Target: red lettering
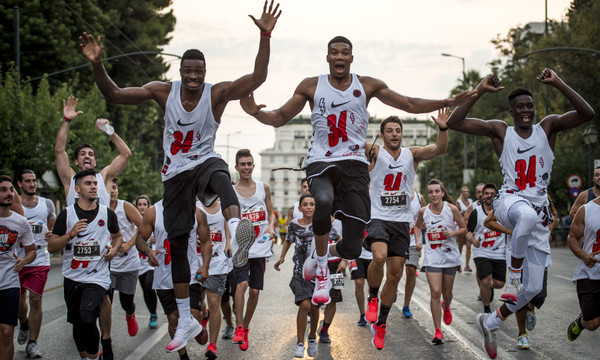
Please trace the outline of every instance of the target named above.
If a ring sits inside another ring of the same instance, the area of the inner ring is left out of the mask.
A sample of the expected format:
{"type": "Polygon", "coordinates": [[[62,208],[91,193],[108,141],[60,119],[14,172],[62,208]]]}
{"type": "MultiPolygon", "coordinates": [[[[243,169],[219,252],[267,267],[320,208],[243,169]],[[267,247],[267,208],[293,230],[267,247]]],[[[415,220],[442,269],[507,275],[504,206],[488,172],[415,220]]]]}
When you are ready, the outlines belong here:
{"type": "Polygon", "coordinates": [[[180,151],[185,154],[191,149],[194,135],[194,131],[188,131],[185,137],[185,140],[183,140],[183,132],[177,131],[173,134],[175,139],[171,145],[171,154],[176,155],[180,151]]]}
{"type": "Polygon", "coordinates": [[[340,114],[339,123],[336,117],[333,113],[327,117],[329,127],[331,131],[328,136],[329,144],[330,147],[334,147],[339,144],[340,137],[342,142],[347,142],[348,138],[346,126],[347,111],[342,111],[340,114]]]}

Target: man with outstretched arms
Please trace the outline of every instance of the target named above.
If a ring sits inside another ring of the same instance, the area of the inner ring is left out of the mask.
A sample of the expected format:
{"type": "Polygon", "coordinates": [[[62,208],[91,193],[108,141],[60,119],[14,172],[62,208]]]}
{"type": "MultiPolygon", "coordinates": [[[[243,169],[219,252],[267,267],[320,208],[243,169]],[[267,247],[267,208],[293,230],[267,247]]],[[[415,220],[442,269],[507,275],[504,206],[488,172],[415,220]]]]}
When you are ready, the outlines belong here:
{"type": "Polygon", "coordinates": [[[0,359],[13,359],[14,353],[14,330],[18,323],[20,292],[19,272],[23,269],[25,265],[31,263],[36,258],[36,247],[31,227],[26,218],[11,210],[16,193],[13,187],[11,177],[4,175],[0,175],[0,305],[0,353],[0,359]],[[13,251],[21,246],[25,249],[25,257],[19,257],[13,251]]]}
{"type": "Polygon", "coordinates": [[[115,289],[119,292],[119,299],[122,307],[126,314],[126,318],[127,329],[130,336],[136,336],[138,329],[138,325],[135,314],[135,307],[134,299],[140,265],[140,260],[138,252],[135,246],[137,235],[137,230],[142,221],[142,217],[133,204],[123,200],[118,199],[118,178],[114,178],[109,181],[110,197],[111,195],[110,208],[116,214],[123,239],[123,242],[117,254],[111,262],[110,270],[111,276],[111,287],[109,294],[112,303],[115,289]]]}
{"type": "MultiPolygon", "coordinates": [[[[195,49],[187,50],[182,57],[180,67],[181,80],[169,82],[154,81],[139,87],[119,88],[109,77],[102,63],[102,42],[86,32],[80,39],[80,46],[85,57],[91,62],[98,87],[109,103],[134,105],[151,100],[156,101],[163,111],[165,122],[163,141],[165,159],[161,173],[164,186],[163,204],[165,211],[165,224],[172,246],[173,266],[172,270],[175,293],[179,304],[188,303],[189,265],[186,260],[186,245],[193,222],[197,198],[209,206],[218,196],[221,200],[223,212],[233,240],[238,236],[243,249],[250,248],[253,238],[251,225],[248,220],[241,220],[239,204],[232,188],[228,166],[214,150],[216,133],[226,106],[230,101],[239,99],[258,88],[266,79],[270,50],[271,33],[281,13],[271,0],[270,6],[266,0],[260,20],[250,16],[260,31],[260,42],[253,72],[234,81],[227,81],[214,84],[204,83],[207,66],[203,52],[195,49]]],[[[185,338],[185,343],[200,332],[200,324],[188,318],[179,320],[177,332],[184,336],[176,336],[177,340],[185,338]]],[[[234,255],[233,262],[239,266],[245,265],[247,261],[242,252],[234,255]]],[[[174,351],[180,344],[167,345],[167,351],[174,351]]]]}
{"type": "MultiPolygon", "coordinates": [[[[36,252],[36,257],[34,261],[26,265],[19,273],[21,288],[21,299],[19,311],[20,328],[16,342],[21,345],[27,343],[25,350],[27,357],[32,358],[42,357],[41,351],[37,350],[37,341],[40,332],[43,314],[42,307],[42,298],[50,267],[50,258],[47,248],[47,243],[56,219],[56,210],[53,202],[49,199],[36,195],[37,185],[36,175],[32,170],[26,169],[19,174],[18,185],[21,190],[21,202],[27,219],[31,227],[35,242],[36,252]],[[27,289],[29,293],[29,303],[26,296],[27,289]]],[[[24,248],[20,246],[15,249],[17,254],[20,258],[25,256],[24,248]]]]}
{"type": "Polygon", "coordinates": [[[75,190],[78,196],[76,203],[65,208],[58,216],[47,249],[52,253],[63,250],[63,262],[62,271],[64,278],[64,294],[67,307],[67,321],[73,325],[73,337],[81,359],[97,359],[100,336],[96,324],[102,304],[111,285],[109,263],[119,250],[122,240],[117,218],[114,212],[107,207],[97,203],[98,183],[95,171],[91,168],[79,172],[74,176],[75,190]]]}
{"type": "MultiPolygon", "coordinates": [[[[232,341],[239,344],[240,350],[246,351],[249,345],[248,338],[249,326],[258,302],[260,292],[263,288],[266,263],[267,259],[273,254],[271,250],[271,240],[274,236],[273,225],[275,221],[271,199],[271,194],[269,185],[260,181],[254,181],[251,176],[255,166],[251,152],[247,149],[241,149],[236,154],[236,163],[235,168],[239,174],[239,180],[234,189],[239,200],[242,216],[251,220],[253,227],[254,242],[248,251],[248,262],[242,266],[237,265],[234,260],[234,276],[237,283],[234,300],[237,327],[232,341]],[[244,296],[249,287],[250,288],[247,303],[244,296]]],[[[233,252],[242,251],[240,244],[234,239],[231,243],[233,252]]]]}
{"type": "Polygon", "coordinates": [[[503,89],[497,77],[488,75],[476,88],[474,97],[454,110],[448,121],[448,127],[472,135],[486,136],[490,137],[495,150],[504,176],[504,182],[498,196],[493,203],[495,215],[500,223],[513,231],[508,283],[504,293],[499,297],[507,302],[491,314],[478,314],[476,323],[482,335],[485,352],[492,358],[497,357],[497,346],[493,332],[507,316],[526,305],[542,289],[545,266],[550,253],[549,238],[550,234],[548,226],[553,222],[548,208],[547,187],[549,183],[554,157],[553,149],[559,132],[574,128],[592,119],[594,115],[592,107],[576,92],[563,82],[553,70],[545,69],[537,79],[542,83],[552,86],[561,92],[575,109],[561,115],[551,114],[542,119],[538,124],[534,124],[534,105],[531,92],[526,89],[517,89],[509,94],[510,113],[514,121],[514,127],[501,120],[484,120],[466,117],[473,104],[488,91],[494,93],[503,89]],[[520,285],[521,271],[528,274],[522,278],[527,281],[520,285]]]}
{"type": "Polygon", "coordinates": [[[600,165],[594,169],[593,176],[593,187],[581,192],[578,196],[570,211],[568,216],[571,221],[574,219],[575,215],[580,207],[585,204],[590,202],[599,196],[600,196],[600,165]]]}
{"type": "Polygon", "coordinates": [[[281,108],[270,111],[261,110],[266,106],[256,104],[252,94],[239,101],[244,110],[262,123],[276,127],[283,126],[302,111],[307,102],[310,106],[313,135],[307,158],[307,176],[311,193],[315,198],[314,231],[316,239],[316,252],[306,260],[310,263],[303,267],[307,281],[317,277],[317,283],[312,301],[316,304],[327,304],[330,300],[326,283],[330,281],[327,266],[327,252],[345,259],[353,259],[360,256],[364,230],[370,218],[369,181],[368,164],[364,149],[369,118],[367,106],[373,97],[388,105],[412,113],[426,113],[448,106],[457,105],[469,97],[467,92],[446,100],[430,100],[407,97],[392,90],[381,80],[351,73],[350,68],[353,61],[352,42],[343,36],[336,36],[328,42],[326,60],[329,66],[329,74],[306,78],[297,86],[292,97],[281,108]],[[329,216],[333,215],[344,221],[342,239],[330,248],[327,244],[331,223],[329,216]]]}
{"type": "Polygon", "coordinates": [[[138,230],[138,236],[136,242],[136,247],[141,254],[148,257],[150,265],[154,266],[153,290],[155,289],[160,302],[167,317],[169,326],[169,335],[178,346],[177,351],[181,360],[189,359],[185,345],[181,346],[182,342],[181,334],[175,331],[182,317],[188,318],[193,316],[196,321],[200,319],[202,298],[202,288],[201,283],[209,277],[208,270],[210,263],[211,249],[210,234],[206,218],[203,212],[197,208],[195,213],[193,226],[190,232],[186,246],[186,255],[190,268],[190,284],[189,288],[190,300],[187,307],[181,307],[177,302],[171,274],[173,266],[172,249],[172,243],[168,237],[164,222],[163,200],[160,200],[148,209],[144,215],[141,225],[138,230]],[[201,265],[197,256],[196,239],[200,239],[203,264],[201,265]],[[150,248],[147,242],[153,233],[156,240],[155,249],[150,248]],[[181,311],[186,312],[182,316],[181,311]]]}
{"type": "Polygon", "coordinates": [[[364,244],[365,248],[373,253],[373,259],[368,269],[367,276],[369,287],[368,307],[366,313],[366,320],[372,322],[371,329],[374,335],[372,345],[380,350],[384,347],[387,318],[396,295],[398,286],[406,260],[409,256],[410,240],[410,225],[414,220],[411,208],[412,186],[418,164],[422,161],[429,160],[445,153],[448,142],[448,134],[446,125],[449,109],[439,110],[438,117],[432,117],[439,129],[435,145],[402,147],[403,127],[401,120],[395,116],[390,116],[380,123],[380,133],[384,146],[367,145],[365,149],[370,158],[369,172],[370,178],[369,194],[371,201],[371,219],[366,227],[367,234],[364,244]],[[382,280],[386,263],[387,265],[387,276],[382,290],[380,302],[378,293],[382,280]],[[379,315],[376,314],[379,306],[379,315]]]}

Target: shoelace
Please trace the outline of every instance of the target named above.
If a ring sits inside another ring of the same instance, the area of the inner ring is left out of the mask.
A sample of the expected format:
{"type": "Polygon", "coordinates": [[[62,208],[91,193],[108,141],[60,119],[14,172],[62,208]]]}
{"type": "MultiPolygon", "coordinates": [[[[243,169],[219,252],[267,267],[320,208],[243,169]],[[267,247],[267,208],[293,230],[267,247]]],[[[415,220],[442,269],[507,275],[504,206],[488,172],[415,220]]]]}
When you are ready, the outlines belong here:
{"type": "Polygon", "coordinates": [[[328,279],[324,278],[326,277],[322,275],[318,276],[316,276],[317,281],[316,288],[317,286],[317,290],[321,290],[327,287],[327,283],[328,279]]]}
{"type": "Polygon", "coordinates": [[[384,338],[386,331],[382,326],[377,327],[377,328],[375,336],[382,339],[384,338]]]}

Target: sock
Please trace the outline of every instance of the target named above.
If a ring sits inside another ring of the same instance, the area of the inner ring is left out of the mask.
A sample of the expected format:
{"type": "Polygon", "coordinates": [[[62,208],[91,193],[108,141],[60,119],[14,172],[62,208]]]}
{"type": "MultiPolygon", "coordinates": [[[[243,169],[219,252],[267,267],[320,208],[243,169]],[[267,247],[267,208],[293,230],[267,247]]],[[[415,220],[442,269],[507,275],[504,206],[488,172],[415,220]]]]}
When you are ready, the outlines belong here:
{"type": "Polygon", "coordinates": [[[323,332],[327,332],[330,325],[330,323],[323,322],[323,325],[320,331],[323,332]]]}
{"type": "Polygon", "coordinates": [[[376,298],[378,297],[378,293],[379,287],[373,287],[369,286],[369,301],[370,303],[371,299],[376,298]]]}
{"type": "Polygon", "coordinates": [[[20,324],[20,328],[25,331],[29,330],[28,320],[26,320],[26,321],[20,324]]]}
{"type": "Polygon", "coordinates": [[[522,268],[513,268],[509,266],[508,268],[509,270],[509,281],[510,283],[513,279],[517,279],[520,281],[521,278],[522,268]]]}
{"type": "Polygon", "coordinates": [[[381,304],[380,309],[378,320],[376,324],[378,325],[376,326],[381,326],[381,325],[386,323],[388,315],[391,309],[391,306],[386,306],[388,305],[381,304]]]}
{"type": "Polygon", "coordinates": [[[32,343],[35,344],[36,344],[36,341],[30,340],[29,339],[26,345],[27,346],[32,343]]]}
{"type": "Polygon", "coordinates": [[[490,305],[486,305],[488,306],[484,306],[484,313],[491,313],[491,310],[490,305]]]}
{"type": "Polygon", "coordinates": [[[490,330],[494,330],[497,329],[504,319],[504,318],[501,317],[499,308],[498,308],[486,319],[485,323],[485,327],[490,330]]]}
{"type": "Polygon", "coordinates": [[[230,235],[230,237],[231,239],[235,239],[235,237],[237,226],[240,220],[239,218],[232,218],[227,221],[227,225],[230,235]]]}
{"type": "Polygon", "coordinates": [[[189,296],[188,298],[180,299],[178,298],[176,299],[177,307],[179,314],[179,320],[183,322],[184,323],[188,323],[192,321],[191,319],[190,306],[190,301],[189,296]]]}
{"type": "Polygon", "coordinates": [[[327,267],[327,255],[323,256],[316,255],[318,256],[316,256],[318,264],[321,267],[327,267]]]}

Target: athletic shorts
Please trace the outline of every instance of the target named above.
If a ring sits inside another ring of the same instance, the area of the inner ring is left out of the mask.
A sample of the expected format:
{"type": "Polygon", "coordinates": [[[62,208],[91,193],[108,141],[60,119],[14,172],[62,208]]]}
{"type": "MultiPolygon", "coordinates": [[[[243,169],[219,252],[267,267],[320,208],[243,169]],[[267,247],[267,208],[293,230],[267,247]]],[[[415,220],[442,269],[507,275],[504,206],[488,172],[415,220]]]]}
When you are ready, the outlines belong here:
{"type": "Polygon", "coordinates": [[[22,289],[21,288],[21,293],[24,293],[26,288],[27,289],[36,294],[42,296],[44,291],[50,269],[50,266],[34,266],[32,267],[24,267],[19,273],[19,278],[22,289]]]}
{"type": "Polygon", "coordinates": [[[222,294],[221,299],[221,304],[225,304],[225,303],[229,302],[230,298],[234,300],[236,288],[236,284],[234,274],[232,269],[227,275],[226,279],[225,292],[222,294]]]}
{"type": "Polygon", "coordinates": [[[307,281],[302,278],[295,276],[293,276],[289,284],[289,288],[290,287],[294,295],[294,300],[296,305],[299,306],[302,301],[307,299],[311,299],[314,291],[314,283],[307,281]]]}
{"type": "Polygon", "coordinates": [[[125,294],[134,295],[136,289],[138,277],[138,269],[133,271],[125,272],[110,272],[111,284],[111,288],[125,294]]]}
{"type": "Polygon", "coordinates": [[[227,278],[228,274],[218,274],[216,275],[210,275],[208,279],[202,283],[202,287],[209,290],[214,293],[215,293],[221,296],[225,293],[226,287],[227,278]]]}
{"type": "Polygon", "coordinates": [[[416,246],[411,246],[409,249],[409,257],[407,261],[405,262],[405,266],[412,266],[416,268],[418,268],[419,261],[421,256],[421,251],[417,250],[416,251],[416,246]]]}
{"type": "Polygon", "coordinates": [[[407,259],[409,258],[410,237],[410,227],[408,222],[396,222],[377,219],[372,219],[367,225],[366,229],[367,235],[364,242],[365,249],[371,251],[371,244],[375,242],[382,242],[387,244],[388,248],[388,257],[403,257],[407,259]]]}
{"type": "Polygon", "coordinates": [[[236,285],[241,283],[245,281],[248,282],[249,287],[255,289],[259,290],[263,290],[264,284],[264,275],[266,267],[266,260],[265,256],[260,258],[254,258],[248,259],[247,264],[241,267],[236,267],[234,266],[233,270],[236,282],[236,285]]]}
{"type": "MultiPolygon", "coordinates": [[[[156,290],[157,295],[162,306],[165,314],[168,315],[178,310],[176,300],[175,293],[173,289],[168,290],[156,290]]],[[[203,290],[201,284],[195,283],[189,286],[190,307],[197,310],[201,310],[202,298],[203,290]]]]}
{"type": "Polygon", "coordinates": [[[529,302],[534,306],[539,309],[544,303],[547,296],[547,284],[548,272],[548,268],[546,267],[544,271],[543,285],[542,290],[529,302]]]}
{"type": "Polygon", "coordinates": [[[590,321],[600,317],[600,280],[584,279],[580,279],[576,281],[576,288],[580,306],[583,316],[583,320],[590,321]]]}
{"type": "Polygon", "coordinates": [[[483,257],[474,258],[478,278],[481,280],[491,275],[494,280],[497,280],[502,282],[506,282],[506,271],[507,269],[506,260],[492,259],[487,258],[483,257]]]}
{"type": "Polygon", "coordinates": [[[331,181],[334,191],[334,198],[332,206],[332,212],[335,217],[340,219],[344,216],[351,217],[362,221],[366,224],[370,219],[370,207],[369,186],[370,178],[367,164],[356,160],[344,160],[333,162],[315,162],[306,166],[306,173],[311,194],[317,196],[322,190],[312,186],[312,179],[318,177],[328,177],[331,181]]]}
{"type": "MultiPolygon", "coordinates": [[[[334,289],[333,286],[330,290],[330,294],[331,302],[337,303],[338,302],[343,302],[342,291],[338,289],[334,289]]],[[[330,274],[332,274],[336,273],[338,267],[341,260],[334,262],[328,262],[328,266],[330,274]]]]}
{"type": "Polygon", "coordinates": [[[362,278],[367,278],[367,271],[370,264],[372,260],[358,258],[356,261],[357,265],[357,269],[351,272],[351,280],[354,280],[362,278]]]}
{"type": "Polygon", "coordinates": [[[428,266],[427,267],[423,266],[425,272],[437,273],[441,273],[445,275],[449,275],[454,276],[458,270],[459,266],[444,268],[428,266]]]}
{"type": "Polygon", "coordinates": [[[20,292],[19,288],[10,288],[6,289],[0,290],[0,324],[4,324],[13,326],[17,326],[18,322],[19,309],[20,303],[20,292]]]}
{"type": "Polygon", "coordinates": [[[196,197],[202,201],[206,206],[210,206],[216,199],[217,195],[209,186],[210,177],[216,172],[221,171],[230,176],[227,164],[223,159],[215,157],[207,160],[192,169],[182,172],[163,182],[164,187],[163,202],[164,225],[170,239],[182,236],[188,236],[193,227],[195,217],[196,197]]]}
{"type": "Polygon", "coordinates": [[[64,277],[64,296],[67,309],[67,321],[70,323],[80,323],[80,315],[81,311],[88,311],[94,313],[96,317],[99,317],[102,303],[107,294],[107,290],[96,284],[76,282],[64,277]]]}

